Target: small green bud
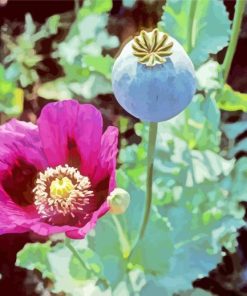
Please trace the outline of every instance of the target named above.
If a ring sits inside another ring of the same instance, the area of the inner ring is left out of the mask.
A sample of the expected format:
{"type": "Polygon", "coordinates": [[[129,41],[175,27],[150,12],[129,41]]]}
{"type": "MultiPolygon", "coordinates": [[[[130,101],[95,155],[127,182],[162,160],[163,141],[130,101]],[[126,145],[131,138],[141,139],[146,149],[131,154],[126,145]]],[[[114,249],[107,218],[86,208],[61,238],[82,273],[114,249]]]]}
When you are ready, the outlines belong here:
{"type": "Polygon", "coordinates": [[[127,209],[129,205],[130,201],[130,196],[128,192],[120,188],[115,188],[108,197],[107,200],[110,207],[110,212],[113,214],[123,214],[127,209]]]}

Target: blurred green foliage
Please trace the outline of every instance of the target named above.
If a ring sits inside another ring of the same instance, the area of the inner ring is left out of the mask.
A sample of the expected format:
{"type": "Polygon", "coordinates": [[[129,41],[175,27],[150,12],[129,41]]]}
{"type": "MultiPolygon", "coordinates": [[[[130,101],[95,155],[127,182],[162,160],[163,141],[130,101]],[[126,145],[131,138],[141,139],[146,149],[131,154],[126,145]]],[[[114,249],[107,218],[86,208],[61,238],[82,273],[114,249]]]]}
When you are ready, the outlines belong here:
{"type": "MultiPolygon", "coordinates": [[[[80,255],[85,265],[61,242],[53,246],[52,242],[28,244],[18,253],[16,265],[32,270],[36,269],[54,282],[53,292],[64,292],[68,295],[139,295],[143,296],[156,295],[191,295],[196,296],[211,295],[204,291],[192,288],[192,281],[207,274],[221,259],[223,246],[233,252],[235,248],[237,229],[243,225],[243,209],[239,207],[239,202],[246,199],[247,186],[245,180],[247,172],[247,161],[245,157],[236,162],[234,155],[247,147],[246,140],[237,143],[236,138],[246,130],[246,123],[222,124],[220,109],[231,112],[237,110],[246,111],[246,95],[234,90],[224,82],[221,65],[215,60],[213,55],[226,46],[229,41],[231,23],[222,1],[183,1],[167,0],[159,26],[180,41],[190,55],[196,67],[197,85],[198,92],[189,107],[181,114],[170,121],[159,124],[156,154],[155,158],[154,199],[151,216],[146,235],[131,255],[130,250],[136,242],[144,205],[148,130],[146,124],[135,123],[135,134],[141,138],[141,144],[128,145],[127,139],[122,139],[123,146],[120,151],[118,177],[118,186],[128,190],[132,197],[131,205],[125,215],[114,217],[107,215],[100,220],[95,230],[83,240],[70,242],[80,255]],[[228,140],[230,145],[222,149],[222,131],[228,140]]],[[[63,71],[62,75],[54,80],[42,82],[37,70],[42,66],[43,56],[37,49],[38,42],[57,33],[60,28],[66,25],[58,15],[51,16],[42,27],[34,23],[30,14],[26,15],[24,32],[16,37],[11,37],[5,33],[2,37],[8,52],[0,68],[0,111],[13,116],[21,113],[23,109],[23,96],[28,87],[38,83],[37,95],[45,99],[62,100],[73,96],[83,102],[94,99],[100,94],[111,94],[111,69],[114,59],[110,55],[110,50],[119,46],[118,37],[109,34],[107,27],[109,23],[109,13],[112,7],[112,0],[86,0],[77,12],[76,17],[64,40],[52,43],[52,57],[57,60],[63,71]]],[[[119,116],[118,120],[121,133],[133,127],[134,123],[129,117],[119,116]]],[[[124,7],[131,7],[135,5],[135,1],[124,1],[124,7]]],[[[64,239],[53,237],[54,241],[64,239]]]]}
{"type": "Polygon", "coordinates": [[[109,49],[119,46],[118,37],[109,35],[106,29],[108,21],[108,13],[112,6],[112,2],[108,0],[105,1],[84,1],[83,7],[79,10],[74,23],[71,27],[65,40],[57,45],[54,54],[63,68],[65,76],[54,81],[43,84],[38,91],[39,95],[47,99],[55,99],[59,100],[74,96],[81,97],[86,100],[94,98],[99,94],[104,94],[111,93],[111,70],[114,60],[108,55],[102,55],[103,49],[109,49]]]}
{"type": "Polygon", "coordinates": [[[220,94],[217,98],[217,102],[220,108],[220,109],[228,111],[235,111],[240,110],[246,112],[247,112],[247,94],[244,94],[233,90],[230,86],[226,84],[223,88],[220,94]]]}
{"type": "Polygon", "coordinates": [[[5,43],[6,47],[9,51],[3,62],[8,65],[7,70],[6,68],[7,75],[10,80],[19,80],[21,87],[26,87],[36,82],[39,78],[37,71],[37,68],[43,57],[36,52],[35,47],[37,42],[42,39],[48,37],[53,34],[56,34],[59,24],[60,15],[55,15],[49,18],[46,23],[37,30],[37,28],[32,19],[31,14],[26,14],[24,32],[14,39],[10,36],[6,34],[2,34],[2,38],[5,43]]]}
{"type": "Polygon", "coordinates": [[[14,116],[19,114],[23,111],[24,93],[22,89],[17,87],[15,83],[7,78],[6,76],[7,76],[6,72],[3,66],[1,64],[0,66],[0,112],[3,112],[7,114],[7,115],[14,116]]]}

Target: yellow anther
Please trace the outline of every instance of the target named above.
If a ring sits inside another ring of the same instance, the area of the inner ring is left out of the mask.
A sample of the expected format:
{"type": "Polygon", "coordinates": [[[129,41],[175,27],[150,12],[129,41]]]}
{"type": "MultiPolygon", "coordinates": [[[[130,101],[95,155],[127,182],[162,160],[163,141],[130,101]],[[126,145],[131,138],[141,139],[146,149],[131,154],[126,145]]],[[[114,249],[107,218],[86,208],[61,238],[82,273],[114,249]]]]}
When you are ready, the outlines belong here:
{"type": "MultiPolygon", "coordinates": [[[[44,172],[40,172],[36,180],[36,185],[33,190],[34,194],[34,203],[39,214],[44,218],[48,218],[48,221],[52,221],[54,217],[60,215],[66,216],[70,215],[73,219],[78,211],[83,212],[84,206],[88,205],[90,201],[90,198],[94,196],[89,178],[80,174],[79,170],[73,167],[69,167],[67,164],[63,166],[60,165],[54,168],[48,167],[44,172]]],[[[83,219],[87,217],[86,213],[83,219]]]]}
{"type": "Polygon", "coordinates": [[[50,189],[50,196],[54,198],[68,198],[70,194],[74,188],[74,186],[71,180],[67,177],[62,177],[64,178],[57,178],[51,182],[50,189]]]}

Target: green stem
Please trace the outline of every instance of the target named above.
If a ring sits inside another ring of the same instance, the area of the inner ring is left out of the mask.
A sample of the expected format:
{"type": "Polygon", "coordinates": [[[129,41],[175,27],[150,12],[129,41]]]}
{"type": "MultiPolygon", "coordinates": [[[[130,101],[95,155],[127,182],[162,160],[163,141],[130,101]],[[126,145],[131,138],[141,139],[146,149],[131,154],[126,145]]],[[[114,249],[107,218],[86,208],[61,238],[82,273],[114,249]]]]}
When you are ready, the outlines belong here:
{"type": "Polygon", "coordinates": [[[72,245],[70,241],[70,239],[66,238],[65,237],[64,243],[65,245],[78,260],[84,269],[85,269],[91,272],[91,271],[87,266],[80,256],[76,250],[72,245]]]}
{"type": "Polygon", "coordinates": [[[124,258],[128,258],[131,249],[130,246],[128,239],[126,237],[122,227],[118,219],[115,215],[111,215],[116,227],[118,232],[121,245],[123,256],[124,258]]]}
{"type": "Polygon", "coordinates": [[[129,259],[132,257],[134,250],[138,244],[140,240],[142,240],[145,234],[146,229],[150,215],[151,208],[152,202],[152,190],[153,172],[153,168],[154,156],[156,141],[157,135],[158,123],[150,122],[149,129],[148,149],[147,154],[147,167],[146,188],[146,202],[145,207],[144,214],[141,226],[140,231],[129,255],[128,258],[129,259]]]}
{"type": "Polygon", "coordinates": [[[232,62],[236,48],[241,27],[241,25],[244,13],[246,1],[244,0],[236,0],[235,8],[235,12],[233,21],[232,30],[230,41],[224,60],[222,65],[224,73],[223,76],[225,82],[227,80],[232,62]]]}
{"type": "Polygon", "coordinates": [[[196,10],[197,2],[197,0],[191,0],[189,17],[188,23],[187,40],[187,53],[190,53],[192,51],[193,47],[194,28],[194,18],[196,10]]]}
{"type": "Polygon", "coordinates": [[[151,207],[152,201],[152,189],[153,173],[153,169],[154,155],[156,142],[157,134],[158,123],[154,122],[156,123],[151,122],[149,126],[149,137],[148,142],[147,163],[147,169],[146,190],[146,203],[144,215],[139,237],[141,240],[144,236],[145,232],[148,222],[150,214],[151,207]]]}

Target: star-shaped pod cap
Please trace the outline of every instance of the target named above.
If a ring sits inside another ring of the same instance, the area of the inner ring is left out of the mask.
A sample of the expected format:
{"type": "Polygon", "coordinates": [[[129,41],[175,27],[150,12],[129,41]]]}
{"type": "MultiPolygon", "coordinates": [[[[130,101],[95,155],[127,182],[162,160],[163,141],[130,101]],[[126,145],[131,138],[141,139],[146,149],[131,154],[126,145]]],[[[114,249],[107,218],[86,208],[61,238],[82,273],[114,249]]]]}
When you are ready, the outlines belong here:
{"type": "Polygon", "coordinates": [[[158,64],[162,64],[166,61],[165,57],[169,56],[173,53],[171,50],[174,42],[168,41],[168,34],[158,31],[158,29],[155,29],[151,32],[141,31],[140,35],[134,38],[134,41],[132,45],[133,55],[137,57],[139,62],[148,66],[152,67],[158,64]]]}

